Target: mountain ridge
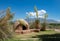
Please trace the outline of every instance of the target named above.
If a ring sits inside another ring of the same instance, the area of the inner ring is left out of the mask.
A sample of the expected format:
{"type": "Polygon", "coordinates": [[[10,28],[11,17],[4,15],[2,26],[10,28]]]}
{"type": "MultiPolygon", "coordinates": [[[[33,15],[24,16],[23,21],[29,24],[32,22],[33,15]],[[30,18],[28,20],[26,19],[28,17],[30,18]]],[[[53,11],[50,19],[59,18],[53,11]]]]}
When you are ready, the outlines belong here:
{"type": "MultiPolygon", "coordinates": [[[[47,23],[60,23],[60,22],[52,19],[47,19],[47,21],[46,19],[47,23]]],[[[28,18],[30,19],[24,19],[28,22],[33,21],[37,18],[28,18]]],[[[39,18],[40,22],[43,23],[44,21],[44,19],[43,18],[39,18]]]]}

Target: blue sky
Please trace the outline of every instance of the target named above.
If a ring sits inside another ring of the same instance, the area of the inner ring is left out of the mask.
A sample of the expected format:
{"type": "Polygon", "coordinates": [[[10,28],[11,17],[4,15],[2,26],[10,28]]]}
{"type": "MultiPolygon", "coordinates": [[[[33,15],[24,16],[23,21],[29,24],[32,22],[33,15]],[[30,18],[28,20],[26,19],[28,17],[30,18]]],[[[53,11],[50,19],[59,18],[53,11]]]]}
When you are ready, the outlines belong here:
{"type": "Polygon", "coordinates": [[[0,10],[6,10],[6,8],[10,7],[11,8],[11,12],[14,13],[15,13],[14,18],[14,20],[18,19],[25,18],[26,14],[26,12],[34,12],[34,6],[36,5],[38,9],[39,10],[43,9],[44,11],[45,9],[48,15],[48,19],[60,20],[60,0],[0,0],[0,10]]]}

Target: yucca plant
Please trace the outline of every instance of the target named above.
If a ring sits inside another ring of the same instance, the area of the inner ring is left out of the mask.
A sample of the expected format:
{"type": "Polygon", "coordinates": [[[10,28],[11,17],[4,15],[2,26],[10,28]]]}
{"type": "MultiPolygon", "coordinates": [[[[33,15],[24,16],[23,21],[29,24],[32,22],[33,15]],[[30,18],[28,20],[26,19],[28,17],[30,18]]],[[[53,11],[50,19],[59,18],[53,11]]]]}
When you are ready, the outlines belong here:
{"type": "Polygon", "coordinates": [[[29,24],[29,15],[27,15],[26,18],[29,24]]]}
{"type": "Polygon", "coordinates": [[[48,15],[46,14],[44,14],[44,22],[43,22],[41,30],[44,31],[46,30],[47,23],[46,19],[47,20],[48,15]]]}
{"type": "Polygon", "coordinates": [[[12,38],[12,36],[13,36],[11,31],[9,30],[12,30],[8,28],[11,26],[8,25],[9,21],[10,20],[14,17],[13,16],[10,11],[10,9],[9,7],[6,11],[5,17],[4,15],[2,18],[0,16],[0,39],[5,39],[12,38]]]}
{"type": "Polygon", "coordinates": [[[36,13],[35,25],[36,29],[40,29],[40,21],[38,17],[39,16],[38,13],[36,6],[35,5],[34,9],[36,13]]]}

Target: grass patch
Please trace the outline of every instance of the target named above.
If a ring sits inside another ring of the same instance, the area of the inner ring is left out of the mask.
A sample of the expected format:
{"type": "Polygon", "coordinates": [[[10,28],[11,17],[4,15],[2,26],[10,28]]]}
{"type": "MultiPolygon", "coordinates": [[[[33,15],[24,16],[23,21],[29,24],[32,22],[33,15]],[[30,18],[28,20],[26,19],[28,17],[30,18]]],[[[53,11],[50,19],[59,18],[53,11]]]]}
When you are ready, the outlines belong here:
{"type": "MultiPolygon", "coordinates": [[[[18,34],[20,35],[16,34],[15,33],[14,38],[9,40],[10,41],[46,41],[49,40],[47,41],[51,40],[56,39],[58,40],[58,38],[56,38],[49,38],[53,36],[54,37],[56,36],[57,37],[59,36],[60,38],[60,33],[52,30],[48,30],[46,31],[35,32],[24,34],[18,34]]],[[[54,41],[55,41],[56,40],[54,40],[54,41]]]]}
{"type": "Polygon", "coordinates": [[[45,31],[35,32],[24,34],[18,34],[20,35],[16,34],[15,34],[14,38],[31,38],[33,36],[46,34],[52,34],[59,33],[51,30],[47,30],[49,31],[45,31]]]}
{"type": "Polygon", "coordinates": [[[36,40],[28,39],[29,40],[23,39],[6,39],[4,40],[0,40],[1,41],[38,41],[40,40],[36,40]]]}

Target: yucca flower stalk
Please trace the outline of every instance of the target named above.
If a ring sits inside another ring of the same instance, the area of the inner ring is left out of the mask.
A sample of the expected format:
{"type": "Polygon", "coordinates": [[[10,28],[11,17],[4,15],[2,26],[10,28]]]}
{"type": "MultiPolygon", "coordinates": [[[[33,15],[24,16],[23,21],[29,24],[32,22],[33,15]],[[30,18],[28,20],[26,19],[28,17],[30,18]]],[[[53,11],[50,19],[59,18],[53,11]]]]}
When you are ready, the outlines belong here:
{"type": "Polygon", "coordinates": [[[38,11],[35,5],[34,7],[34,11],[35,9],[37,20],[38,18],[38,11]]]}
{"type": "Polygon", "coordinates": [[[40,21],[38,17],[39,15],[38,16],[38,11],[35,5],[34,8],[34,9],[36,13],[36,17],[35,24],[36,29],[40,29],[40,21]]]}

